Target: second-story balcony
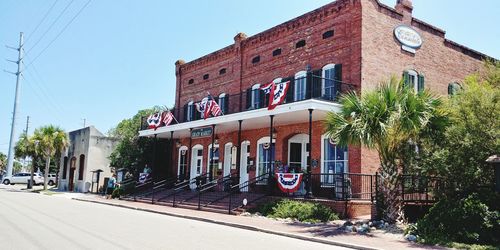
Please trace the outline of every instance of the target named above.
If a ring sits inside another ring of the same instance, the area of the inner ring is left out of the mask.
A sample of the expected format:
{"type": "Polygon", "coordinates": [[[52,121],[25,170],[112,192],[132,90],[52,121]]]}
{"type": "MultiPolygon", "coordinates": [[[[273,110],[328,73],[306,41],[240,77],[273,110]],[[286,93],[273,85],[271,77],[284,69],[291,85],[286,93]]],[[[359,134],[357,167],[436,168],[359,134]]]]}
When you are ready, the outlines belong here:
{"type": "Polygon", "coordinates": [[[141,136],[145,136],[170,131],[184,130],[188,128],[194,128],[214,124],[218,124],[241,120],[256,119],[260,117],[266,117],[269,115],[287,114],[292,116],[287,117],[292,124],[294,119],[298,121],[296,115],[303,113],[300,117],[306,119],[308,109],[312,109],[320,111],[324,114],[318,117],[316,112],[315,120],[321,119],[329,111],[334,111],[339,110],[338,99],[341,94],[354,89],[354,86],[336,79],[326,78],[315,72],[310,72],[301,77],[291,77],[278,79],[279,83],[289,81],[289,87],[285,98],[282,104],[278,106],[273,110],[267,110],[269,101],[269,94],[265,94],[257,84],[239,93],[227,94],[229,93],[210,93],[211,95],[221,108],[223,115],[216,117],[209,117],[205,120],[202,115],[197,109],[196,104],[203,100],[191,101],[181,107],[177,107],[171,110],[177,120],[172,122],[168,127],[160,127],[157,131],[149,130],[146,120],[147,116],[142,118],[141,136]]]}

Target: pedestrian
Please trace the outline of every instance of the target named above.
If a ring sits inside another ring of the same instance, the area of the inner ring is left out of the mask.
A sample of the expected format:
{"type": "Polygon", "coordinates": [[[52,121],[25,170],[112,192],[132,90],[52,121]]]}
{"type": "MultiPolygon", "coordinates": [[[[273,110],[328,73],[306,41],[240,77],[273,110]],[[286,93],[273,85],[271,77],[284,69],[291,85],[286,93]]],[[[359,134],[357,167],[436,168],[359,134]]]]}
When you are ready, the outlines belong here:
{"type": "Polygon", "coordinates": [[[116,175],[114,174],[110,177],[107,184],[107,188],[106,192],[107,196],[106,199],[110,199],[112,198],[112,194],[116,186],[116,175]]]}

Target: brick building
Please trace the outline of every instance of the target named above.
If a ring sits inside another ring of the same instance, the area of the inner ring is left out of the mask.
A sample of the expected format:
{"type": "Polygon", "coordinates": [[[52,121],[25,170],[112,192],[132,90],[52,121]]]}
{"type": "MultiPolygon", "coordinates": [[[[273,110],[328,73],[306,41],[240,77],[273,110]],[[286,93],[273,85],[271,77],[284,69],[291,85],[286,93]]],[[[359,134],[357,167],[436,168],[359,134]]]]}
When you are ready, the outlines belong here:
{"type": "Polygon", "coordinates": [[[338,95],[349,90],[361,92],[372,89],[380,82],[392,75],[403,76],[417,91],[426,88],[443,95],[465,76],[478,70],[487,56],[445,38],[445,31],[412,17],[412,2],[408,0],[398,0],[394,9],[375,0],[338,0],[250,37],[240,32],[234,38],[234,43],[190,62],[179,60],[175,63],[176,71],[176,93],[174,114],[179,123],[154,129],[142,130],[140,136],[174,139],[173,156],[174,162],[166,167],[182,178],[192,178],[205,173],[210,180],[229,175],[236,179],[233,183],[255,182],[257,186],[266,184],[267,180],[255,178],[286,165],[298,173],[309,168],[313,174],[313,195],[320,196],[329,187],[339,187],[337,174],[350,173],[352,197],[356,193],[360,198],[369,191],[361,183],[364,174],[373,174],[378,167],[378,156],[364,148],[355,147],[341,148],[324,136],[322,122],[328,111],[339,111],[341,107],[337,102],[338,95]],[[272,110],[266,110],[268,97],[258,87],[271,81],[278,82],[291,81],[284,103],[272,110]],[[225,115],[206,119],[201,118],[195,104],[207,97],[207,93],[211,94],[221,107],[225,115]],[[212,142],[216,149],[211,152],[212,142]]]}

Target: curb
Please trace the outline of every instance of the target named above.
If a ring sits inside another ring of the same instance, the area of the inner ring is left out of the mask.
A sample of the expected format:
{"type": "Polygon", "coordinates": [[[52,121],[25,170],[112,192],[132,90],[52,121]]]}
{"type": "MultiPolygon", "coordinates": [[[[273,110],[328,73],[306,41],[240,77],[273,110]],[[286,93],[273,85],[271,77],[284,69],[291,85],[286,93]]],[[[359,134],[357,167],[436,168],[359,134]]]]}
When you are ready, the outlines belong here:
{"type": "Polygon", "coordinates": [[[157,211],[152,209],[142,208],[121,204],[115,204],[94,200],[90,200],[79,198],[71,198],[74,200],[105,205],[113,206],[118,207],[135,210],[153,213],[166,215],[174,217],[200,221],[238,228],[253,231],[266,233],[276,235],[308,241],[330,245],[362,250],[380,250],[377,248],[370,247],[359,245],[329,240],[321,239],[313,237],[295,234],[291,233],[279,232],[261,228],[253,226],[245,225],[210,219],[184,215],[168,212],[161,211],[157,211]]]}

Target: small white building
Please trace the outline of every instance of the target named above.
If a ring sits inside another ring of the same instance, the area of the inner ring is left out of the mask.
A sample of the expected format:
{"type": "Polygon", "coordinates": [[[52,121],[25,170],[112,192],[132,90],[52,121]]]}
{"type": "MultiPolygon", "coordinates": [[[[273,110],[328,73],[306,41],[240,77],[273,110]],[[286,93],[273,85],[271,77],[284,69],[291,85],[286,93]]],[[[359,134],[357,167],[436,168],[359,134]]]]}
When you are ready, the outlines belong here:
{"type": "Polygon", "coordinates": [[[89,126],[78,130],[72,131],[68,133],[69,145],[65,152],[61,157],[61,167],[59,173],[58,184],[59,190],[65,191],[84,192],[89,192],[93,181],[93,175],[92,171],[102,170],[97,188],[94,184],[94,192],[104,185],[104,177],[111,177],[110,161],[109,157],[118,142],[118,139],[106,136],[93,126],[89,126]]]}

